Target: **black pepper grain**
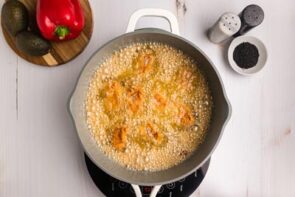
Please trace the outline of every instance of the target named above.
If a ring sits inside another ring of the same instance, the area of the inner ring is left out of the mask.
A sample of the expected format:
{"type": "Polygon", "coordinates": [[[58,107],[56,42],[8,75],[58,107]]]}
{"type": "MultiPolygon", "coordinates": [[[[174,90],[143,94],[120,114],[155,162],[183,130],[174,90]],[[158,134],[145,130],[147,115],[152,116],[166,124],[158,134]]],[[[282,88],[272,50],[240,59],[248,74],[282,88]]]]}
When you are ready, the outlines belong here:
{"type": "Polygon", "coordinates": [[[244,42],[240,44],[234,49],[233,58],[234,60],[238,66],[244,69],[248,69],[254,67],[257,63],[259,58],[259,54],[258,50],[256,46],[248,42],[244,42]]]}

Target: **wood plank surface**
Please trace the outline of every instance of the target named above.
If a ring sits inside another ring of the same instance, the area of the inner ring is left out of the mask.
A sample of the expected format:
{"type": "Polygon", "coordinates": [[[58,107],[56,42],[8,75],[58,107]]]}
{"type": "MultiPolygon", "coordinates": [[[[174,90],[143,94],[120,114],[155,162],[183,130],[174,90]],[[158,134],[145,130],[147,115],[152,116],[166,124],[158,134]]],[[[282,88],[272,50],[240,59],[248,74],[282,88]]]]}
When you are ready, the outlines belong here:
{"type": "MultiPolygon", "coordinates": [[[[294,44],[295,40],[295,1],[291,0],[280,1],[260,0],[254,1],[264,9],[266,16],[262,25],[247,33],[262,40],[268,49],[269,57],[266,67],[258,74],[252,77],[243,77],[232,71],[224,57],[228,43],[221,45],[214,45],[208,41],[205,32],[217,19],[221,14],[227,11],[238,13],[247,5],[254,2],[247,0],[209,0],[205,1],[197,0],[130,0],[126,1],[118,0],[89,0],[93,13],[94,27],[91,42],[79,56],[63,66],[50,69],[35,66],[17,56],[6,43],[4,37],[0,34],[0,155],[0,197],[63,197],[67,196],[76,197],[95,197],[103,195],[94,185],[87,171],[83,158],[83,154],[71,120],[66,108],[69,97],[74,87],[79,74],[85,63],[96,50],[109,40],[125,32],[130,15],[139,8],[152,7],[168,9],[176,15],[180,24],[181,35],[196,44],[209,56],[216,66],[224,82],[226,91],[233,108],[232,117],[212,158],[208,173],[200,187],[192,196],[199,197],[295,197],[295,88],[294,84],[295,72],[294,44]]],[[[138,23],[138,28],[149,26],[169,29],[166,21],[154,18],[144,18],[138,23]]],[[[0,0],[1,7],[5,0],[0,0]]]]}
{"type": "MultiPolygon", "coordinates": [[[[85,20],[85,27],[81,33],[76,39],[67,41],[59,42],[51,42],[52,47],[48,54],[41,56],[31,56],[24,53],[17,49],[15,42],[15,37],[11,36],[6,30],[1,23],[3,33],[6,40],[13,51],[21,57],[30,62],[37,65],[52,67],[61,65],[66,63],[70,61],[79,55],[85,48],[88,44],[91,38],[92,34],[93,26],[92,11],[90,6],[88,0],[80,0],[81,6],[84,12],[85,20]]],[[[26,7],[29,11],[30,17],[30,28],[38,30],[36,22],[36,0],[20,0],[26,7]]]]}

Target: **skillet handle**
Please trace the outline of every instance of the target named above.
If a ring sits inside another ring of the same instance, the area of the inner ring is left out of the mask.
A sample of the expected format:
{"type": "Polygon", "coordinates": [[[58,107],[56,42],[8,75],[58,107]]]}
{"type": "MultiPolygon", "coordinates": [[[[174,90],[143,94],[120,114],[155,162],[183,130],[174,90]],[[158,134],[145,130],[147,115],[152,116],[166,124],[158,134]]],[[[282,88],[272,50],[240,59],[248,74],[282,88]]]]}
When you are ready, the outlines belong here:
{"type": "MultiPolygon", "coordinates": [[[[135,193],[136,197],[142,197],[142,194],[139,186],[137,185],[131,184],[132,187],[135,193]]],[[[154,186],[151,192],[150,197],[156,197],[156,196],[162,185],[157,185],[155,186],[154,186]]]]}
{"type": "Polygon", "coordinates": [[[145,8],[147,9],[140,9],[136,11],[131,15],[127,29],[126,33],[132,32],[135,30],[136,24],[140,18],[145,16],[160,17],[164,18],[169,22],[171,31],[173,34],[180,35],[179,30],[178,22],[174,14],[171,12],[167,10],[161,9],[145,8]]]}

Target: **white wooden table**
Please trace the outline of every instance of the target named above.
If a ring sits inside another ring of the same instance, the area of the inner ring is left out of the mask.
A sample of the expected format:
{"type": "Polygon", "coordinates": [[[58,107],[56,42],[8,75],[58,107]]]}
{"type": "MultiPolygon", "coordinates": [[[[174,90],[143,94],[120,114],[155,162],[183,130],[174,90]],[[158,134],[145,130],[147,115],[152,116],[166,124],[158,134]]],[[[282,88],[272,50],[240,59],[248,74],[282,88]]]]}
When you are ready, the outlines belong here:
{"type": "MultiPolygon", "coordinates": [[[[295,0],[260,0],[255,2],[265,9],[266,18],[263,24],[249,33],[261,39],[268,49],[269,57],[266,68],[260,73],[252,77],[242,77],[232,71],[224,57],[227,45],[221,46],[211,44],[204,33],[217,19],[225,11],[239,12],[247,5],[254,2],[249,0],[180,0],[178,4],[175,0],[90,0],[94,14],[95,27],[91,42],[83,53],[73,61],[63,66],[55,68],[46,68],[33,65],[16,56],[6,43],[1,33],[0,36],[0,193],[0,197],[63,197],[67,196],[76,197],[92,197],[103,196],[101,192],[96,188],[87,171],[83,158],[83,154],[71,120],[66,108],[69,97],[73,89],[78,76],[86,61],[102,44],[115,37],[124,33],[130,16],[136,9],[148,7],[164,8],[173,12],[178,17],[182,36],[192,41],[207,53],[219,70],[233,108],[233,114],[220,143],[212,158],[208,173],[200,187],[192,196],[227,197],[259,196],[276,197],[288,197],[295,196],[295,13],[295,0]]],[[[138,27],[153,26],[168,29],[168,24],[160,19],[145,18],[140,21],[138,27]]],[[[5,0],[0,0],[1,7],[5,0]]]]}

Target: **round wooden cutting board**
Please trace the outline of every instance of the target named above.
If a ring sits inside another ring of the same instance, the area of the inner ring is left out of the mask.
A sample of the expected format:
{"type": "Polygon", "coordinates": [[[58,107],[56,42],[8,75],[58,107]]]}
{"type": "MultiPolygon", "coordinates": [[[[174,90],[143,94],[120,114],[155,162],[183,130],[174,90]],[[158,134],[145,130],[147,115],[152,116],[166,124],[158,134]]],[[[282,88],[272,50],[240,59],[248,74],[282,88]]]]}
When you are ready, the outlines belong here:
{"type": "MultiPolygon", "coordinates": [[[[85,26],[83,31],[80,36],[73,40],[58,42],[51,42],[52,48],[49,53],[43,56],[30,56],[23,53],[16,48],[15,41],[15,37],[11,36],[6,30],[3,26],[2,21],[1,24],[3,33],[6,40],[9,45],[14,51],[18,55],[28,61],[34,64],[51,67],[58,66],[66,63],[78,56],[85,48],[89,42],[92,34],[93,26],[92,11],[88,0],[80,0],[81,5],[83,9],[85,17],[85,26]]],[[[37,29],[36,21],[35,17],[36,11],[36,0],[20,0],[26,7],[29,11],[30,15],[30,28],[37,29]]]]}

